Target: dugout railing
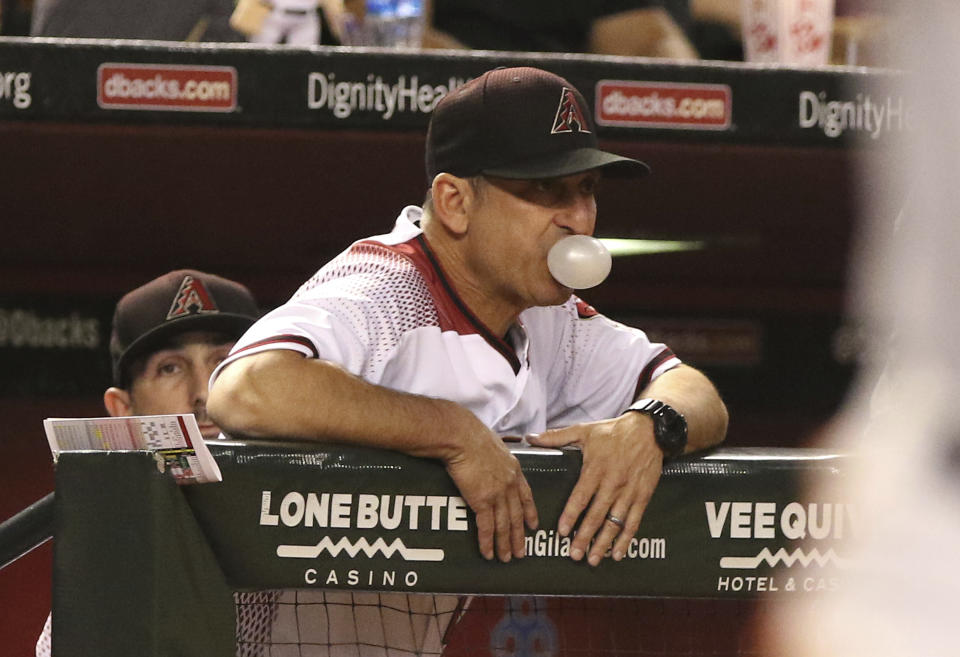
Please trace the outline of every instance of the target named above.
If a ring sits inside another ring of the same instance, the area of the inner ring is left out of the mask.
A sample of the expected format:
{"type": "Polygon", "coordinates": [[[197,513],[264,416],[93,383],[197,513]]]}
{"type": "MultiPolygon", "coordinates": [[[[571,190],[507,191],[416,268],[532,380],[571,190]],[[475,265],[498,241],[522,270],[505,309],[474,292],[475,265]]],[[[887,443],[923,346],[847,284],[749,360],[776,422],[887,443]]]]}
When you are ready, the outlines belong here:
{"type": "Polygon", "coordinates": [[[441,464],[378,450],[315,444],[229,441],[210,444],[223,473],[222,483],[179,487],[159,470],[151,454],[139,452],[62,453],[57,466],[53,600],[54,656],[79,655],[237,655],[234,592],[285,589],[316,594],[322,590],[356,594],[381,590],[397,594],[463,594],[549,596],[554,600],[607,599],[716,600],[728,605],[759,596],[812,595],[842,586],[843,540],[854,529],[854,514],[837,499],[804,499],[800,483],[809,476],[842,477],[846,457],[811,449],[725,449],[668,463],[628,556],[618,563],[608,559],[596,568],[569,560],[556,530],[557,518],[579,472],[579,451],[523,452],[517,454],[538,503],[540,530],[528,533],[528,557],[508,564],[486,561],[479,555],[473,521],[441,464]]]}

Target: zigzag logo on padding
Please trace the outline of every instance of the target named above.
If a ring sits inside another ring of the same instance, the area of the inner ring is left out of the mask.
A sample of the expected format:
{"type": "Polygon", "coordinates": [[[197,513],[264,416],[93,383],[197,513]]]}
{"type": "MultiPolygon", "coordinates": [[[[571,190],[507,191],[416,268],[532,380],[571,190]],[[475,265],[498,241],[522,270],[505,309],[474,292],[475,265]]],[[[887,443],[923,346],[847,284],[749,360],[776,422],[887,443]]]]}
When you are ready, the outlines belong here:
{"type": "Polygon", "coordinates": [[[443,561],[445,553],[443,549],[423,548],[408,548],[399,537],[388,545],[382,538],[377,538],[372,544],[362,537],[353,543],[345,536],[335,542],[325,535],[316,545],[278,545],[277,550],[278,557],[293,558],[318,558],[325,550],[333,557],[337,557],[342,551],[351,557],[356,557],[361,551],[369,558],[376,556],[378,552],[383,554],[386,558],[390,558],[397,554],[406,561],[443,561]]]}
{"type": "Polygon", "coordinates": [[[847,568],[848,561],[838,556],[832,548],[821,554],[818,549],[814,547],[808,555],[800,548],[795,549],[792,553],[788,553],[785,548],[778,549],[776,553],[772,553],[768,548],[763,548],[759,554],[753,557],[722,557],[720,561],[720,567],[726,569],[755,569],[764,563],[772,567],[782,563],[787,567],[791,567],[798,562],[804,567],[808,567],[812,562],[822,567],[832,564],[839,568],[847,568]]]}

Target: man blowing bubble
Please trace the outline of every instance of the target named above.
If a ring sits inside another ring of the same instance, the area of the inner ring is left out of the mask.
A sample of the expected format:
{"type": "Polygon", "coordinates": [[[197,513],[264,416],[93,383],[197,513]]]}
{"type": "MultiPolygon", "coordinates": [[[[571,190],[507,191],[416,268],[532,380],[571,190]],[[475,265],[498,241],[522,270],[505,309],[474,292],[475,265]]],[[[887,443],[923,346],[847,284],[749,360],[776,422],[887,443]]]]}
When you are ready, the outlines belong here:
{"type": "Polygon", "coordinates": [[[255,323],[215,373],[209,400],[210,414],[226,432],[253,437],[288,437],[386,448],[441,461],[476,517],[481,554],[506,562],[524,556],[524,527],[537,528],[538,517],[530,487],[501,437],[522,436],[538,447],[578,446],[584,455],[580,477],[564,508],[557,530],[566,537],[577,527],[569,555],[596,566],[609,549],[615,561],[623,558],[660,476],[663,459],[721,443],[727,429],[727,412],[716,390],[703,374],[684,364],[663,344],[651,343],[642,331],[611,321],[572,294],[574,289],[594,285],[606,275],[610,257],[588,239],[565,253],[565,246],[591,236],[596,225],[598,188],[604,177],[637,177],[650,171],[644,163],[598,150],[595,130],[583,97],[567,80],[539,69],[525,67],[492,70],[442,98],[433,113],[427,135],[426,168],[430,187],[423,207],[404,207],[390,233],[360,240],[323,267],[284,304],[255,323]]]}

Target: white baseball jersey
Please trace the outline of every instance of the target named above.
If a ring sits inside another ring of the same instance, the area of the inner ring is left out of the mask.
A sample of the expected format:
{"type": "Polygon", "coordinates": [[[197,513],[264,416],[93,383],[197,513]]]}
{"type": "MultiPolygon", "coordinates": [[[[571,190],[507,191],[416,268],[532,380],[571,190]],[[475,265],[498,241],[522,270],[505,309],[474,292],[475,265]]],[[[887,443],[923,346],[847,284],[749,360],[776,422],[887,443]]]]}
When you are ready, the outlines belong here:
{"type": "Polygon", "coordinates": [[[650,342],[642,331],[613,322],[574,296],[561,305],[524,310],[505,338],[493,334],[459,298],[429,247],[418,224],[423,210],[412,206],[404,209],[391,233],[358,241],[322,268],[284,304],[261,318],[239,341],[219,369],[240,357],[272,349],[287,349],[336,363],[368,382],[401,391],[452,400],[466,407],[498,435],[523,435],[577,423],[613,417],[623,412],[643,386],[680,362],[665,345],[650,342]]]}

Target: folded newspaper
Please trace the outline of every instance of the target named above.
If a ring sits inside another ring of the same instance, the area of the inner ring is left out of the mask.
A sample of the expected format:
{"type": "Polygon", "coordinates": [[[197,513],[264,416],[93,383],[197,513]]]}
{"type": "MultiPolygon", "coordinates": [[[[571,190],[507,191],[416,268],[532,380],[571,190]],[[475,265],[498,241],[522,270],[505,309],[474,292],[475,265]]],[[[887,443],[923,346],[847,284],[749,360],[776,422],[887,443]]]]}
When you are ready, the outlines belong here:
{"type": "Polygon", "coordinates": [[[62,451],[149,451],[155,454],[159,469],[170,473],[180,485],[222,481],[221,472],[204,441],[193,414],[86,418],[47,418],[43,423],[55,463],[62,451]]]}

